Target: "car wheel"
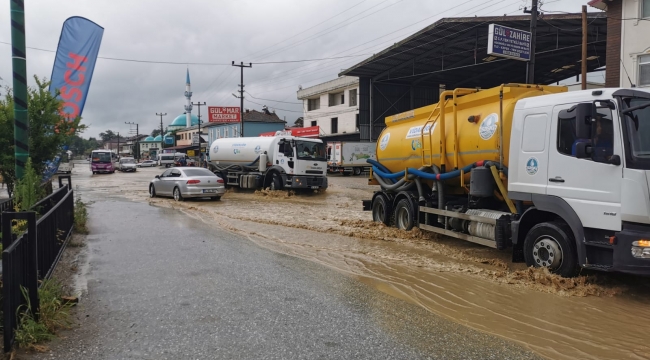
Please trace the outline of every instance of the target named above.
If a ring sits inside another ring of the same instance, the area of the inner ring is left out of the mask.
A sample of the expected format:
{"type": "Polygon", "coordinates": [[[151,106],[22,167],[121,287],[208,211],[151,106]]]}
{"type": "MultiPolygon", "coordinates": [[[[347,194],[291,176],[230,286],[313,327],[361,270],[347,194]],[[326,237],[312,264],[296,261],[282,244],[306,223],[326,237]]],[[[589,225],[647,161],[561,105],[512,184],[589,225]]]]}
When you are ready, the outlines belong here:
{"type": "Polygon", "coordinates": [[[415,223],[415,213],[412,202],[408,199],[401,199],[398,203],[395,209],[395,224],[398,229],[409,231],[414,227],[415,223]]]}
{"type": "Polygon", "coordinates": [[[211,197],[211,200],[215,201],[219,201],[221,200],[221,196],[213,196],[215,197],[211,197]]]}
{"type": "Polygon", "coordinates": [[[173,192],[173,196],[175,201],[183,201],[183,197],[182,196],[179,188],[177,187],[175,187],[173,192]]]}
{"type": "Polygon", "coordinates": [[[149,194],[150,198],[152,198],[156,197],[155,188],[153,184],[151,184],[149,188],[149,194]]]}
{"type": "Polygon", "coordinates": [[[282,190],[282,181],[278,174],[277,173],[273,173],[272,177],[271,186],[271,190],[282,190]]]}
{"type": "Polygon", "coordinates": [[[541,267],[546,267],[551,272],[564,277],[571,277],[578,274],[577,253],[573,233],[570,227],[562,222],[546,222],[535,225],[527,234],[524,243],[524,257],[528,266],[541,267]]]}
{"type": "Polygon", "coordinates": [[[93,175],[96,174],[96,171],[92,171],[93,175]]]}

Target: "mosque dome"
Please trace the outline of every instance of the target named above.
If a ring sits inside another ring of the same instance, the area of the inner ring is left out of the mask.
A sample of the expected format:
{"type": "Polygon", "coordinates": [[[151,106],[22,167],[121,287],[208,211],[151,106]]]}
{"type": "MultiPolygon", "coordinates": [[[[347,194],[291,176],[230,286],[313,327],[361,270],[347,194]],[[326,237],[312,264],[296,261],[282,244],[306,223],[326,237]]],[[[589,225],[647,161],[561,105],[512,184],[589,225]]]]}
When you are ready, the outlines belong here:
{"type": "Polygon", "coordinates": [[[158,142],[162,141],[162,139],[161,135],[159,135],[157,136],[150,141],[153,141],[158,142]]]}
{"type": "Polygon", "coordinates": [[[151,136],[149,136],[143,140],[146,142],[150,142],[155,141],[153,137],[151,136]]]}
{"type": "MultiPolygon", "coordinates": [[[[169,126],[174,127],[186,127],[186,114],[181,114],[175,118],[169,126]]],[[[194,114],[191,114],[191,126],[193,126],[198,125],[198,121],[199,121],[198,117],[194,114]]]]}

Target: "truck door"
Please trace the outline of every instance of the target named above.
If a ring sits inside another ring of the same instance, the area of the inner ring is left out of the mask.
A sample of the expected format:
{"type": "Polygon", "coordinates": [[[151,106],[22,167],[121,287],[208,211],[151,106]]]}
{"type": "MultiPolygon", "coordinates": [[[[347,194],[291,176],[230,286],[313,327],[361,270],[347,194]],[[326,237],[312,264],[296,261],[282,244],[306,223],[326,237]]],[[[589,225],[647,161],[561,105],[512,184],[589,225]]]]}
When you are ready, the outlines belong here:
{"type": "MultiPolygon", "coordinates": [[[[621,231],[620,213],[621,205],[622,166],[605,163],[603,159],[596,157],[603,153],[594,154],[593,158],[581,159],[574,156],[573,144],[576,140],[575,119],[564,110],[571,108],[572,104],[554,106],[551,130],[549,153],[547,194],[562,198],[571,206],[586,228],[603,229],[621,231]]],[[[620,122],[615,112],[607,108],[598,108],[598,125],[593,127],[592,132],[597,131],[599,135],[595,142],[608,147],[609,154],[616,154],[623,158],[620,127],[620,122]]]]}

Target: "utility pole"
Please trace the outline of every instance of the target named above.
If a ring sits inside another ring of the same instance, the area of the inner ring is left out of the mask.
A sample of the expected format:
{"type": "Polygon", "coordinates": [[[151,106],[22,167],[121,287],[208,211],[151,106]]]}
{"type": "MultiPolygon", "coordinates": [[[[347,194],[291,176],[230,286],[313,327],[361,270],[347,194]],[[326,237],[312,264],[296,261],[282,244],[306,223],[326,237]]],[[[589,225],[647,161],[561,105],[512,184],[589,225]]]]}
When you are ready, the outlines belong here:
{"type": "Polygon", "coordinates": [[[139,141],[139,124],[132,122],[125,122],[125,124],[136,125],[136,140],[133,153],[136,160],[139,161],[140,159],[140,155],[139,141]],[[137,149],[137,154],[136,152],[137,149]]]}
{"type": "Polygon", "coordinates": [[[29,155],[29,137],[28,102],[26,59],[25,20],[24,7],[24,1],[14,0],[10,0],[10,7],[11,33],[13,81],[14,111],[14,139],[15,147],[14,151],[15,159],[15,172],[17,180],[21,180],[25,172],[25,168],[29,155]]]}
{"type": "Polygon", "coordinates": [[[587,14],[587,6],[583,4],[582,9],[582,48],[581,71],[581,89],[586,91],[587,87],[587,41],[588,37],[587,14]]]}
{"type": "Polygon", "coordinates": [[[202,167],[202,161],[201,140],[201,117],[200,110],[201,106],[205,106],[206,102],[200,103],[202,102],[197,102],[199,103],[192,103],[193,106],[197,106],[198,108],[198,139],[199,159],[199,167],[202,167]]]}
{"type": "Polygon", "coordinates": [[[530,30],[531,36],[530,55],[530,59],[527,64],[527,68],[526,83],[530,84],[534,84],[535,60],[536,36],[536,27],[538,15],[538,0],[532,0],[532,6],[530,12],[524,7],[524,13],[530,13],[531,15],[530,30]]]}
{"type": "MultiPolygon", "coordinates": [[[[118,131],[117,135],[117,139],[118,141],[117,146],[117,150],[116,154],[119,159],[119,157],[120,153],[119,155],[120,148],[119,143],[120,145],[120,136],[118,131]]],[[[109,140],[110,142],[110,139],[109,140]]]]}
{"type": "Polygon", "coordinates": [[[162,153],[162,151],[164,147],[164,143],[163,124],[163,116],[166,116],[167,114],[168,113],[164,113],[160,112],[162,113],[156,113],[157,116],[160,116],[160,129],[161,143],[159,153],[162,153]]]}
{"type": "Polygon", "coordinates": [[[244,137],[244,87],[243,74],[243,70],[245,67],[252,68],[252,63],[249,63],[249,65],[245,65],[242,61],[238,66],[233,60],[232,62],[232,66],[240,67],[241,72],[241,76],[240,91],[239,89],[240,94],[239,99],[240,97],[240,123],[241,121],[240,128],[240,136],[244,137]]]}

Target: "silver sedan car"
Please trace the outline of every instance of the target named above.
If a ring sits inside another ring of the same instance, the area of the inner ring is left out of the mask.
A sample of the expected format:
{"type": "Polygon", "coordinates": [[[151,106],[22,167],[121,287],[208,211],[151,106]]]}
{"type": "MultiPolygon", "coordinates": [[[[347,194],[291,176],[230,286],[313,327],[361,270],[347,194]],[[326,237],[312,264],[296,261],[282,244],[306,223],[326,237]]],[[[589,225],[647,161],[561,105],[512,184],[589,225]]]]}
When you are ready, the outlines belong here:
{"type": "Polygon", "coordinates": [[[185,198],[209,197],[214,200],[220,200],[221,196],[225,193],[225,185],[222,179],[207,169],[194,167],[175,167],[164,171],[162,175],[158,175],[150,182],[149,189],[149,193],[150,197],[163,196],[171,196],[177,201],[181,201],[185,198]]]}

